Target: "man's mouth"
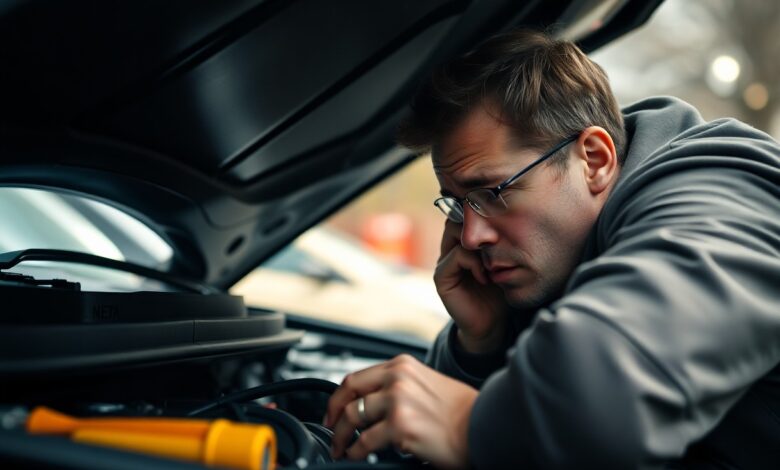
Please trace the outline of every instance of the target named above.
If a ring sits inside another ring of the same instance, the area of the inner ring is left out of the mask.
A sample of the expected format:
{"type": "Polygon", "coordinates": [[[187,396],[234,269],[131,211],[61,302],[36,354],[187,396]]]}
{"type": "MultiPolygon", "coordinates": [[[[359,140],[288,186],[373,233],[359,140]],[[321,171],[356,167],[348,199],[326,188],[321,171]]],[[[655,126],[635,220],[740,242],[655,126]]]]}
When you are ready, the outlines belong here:
{"type": "Polygon", "coordinates": [[[513,279],[517,274],[517,273],[522,267],[518,265],[498,265],[488,268],[488,275],[492,282],[498,284],[505,283],[513,279]]]}

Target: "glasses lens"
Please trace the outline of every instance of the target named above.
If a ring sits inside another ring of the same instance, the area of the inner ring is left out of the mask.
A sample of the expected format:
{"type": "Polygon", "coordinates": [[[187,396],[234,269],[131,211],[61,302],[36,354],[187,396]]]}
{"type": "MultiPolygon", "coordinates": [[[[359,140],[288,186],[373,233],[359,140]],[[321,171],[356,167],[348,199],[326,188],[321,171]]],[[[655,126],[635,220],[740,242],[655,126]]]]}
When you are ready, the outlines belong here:
{"type": "Polygon", "coordinates": [[[434,203],[448,219],[456,223],[463,223],[463,208],[460,202],[453,198],[449,197],[442,197],[435,200],[434,203]]]}
{"type": "Polygon", "coordinates": [[[469,192],[466,196],[470,206],[479,214],[485,217],[489,217],[499,215],[505,212],[507,208],[506,204],[500,193],[497,195],[492,191],[488,189],[480,189],[469,192]]]}

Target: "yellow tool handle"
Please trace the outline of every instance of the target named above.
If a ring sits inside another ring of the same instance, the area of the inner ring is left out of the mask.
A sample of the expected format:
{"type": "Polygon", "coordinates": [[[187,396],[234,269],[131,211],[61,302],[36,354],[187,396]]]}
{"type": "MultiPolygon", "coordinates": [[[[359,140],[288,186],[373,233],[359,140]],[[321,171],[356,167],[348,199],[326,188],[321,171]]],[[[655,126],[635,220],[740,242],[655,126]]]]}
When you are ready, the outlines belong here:
{"type": "Polygon", "coordinates": [[[270,470],[276,467],[276,440],[274,430],[268,426],[238,424],[225,420],[216,420],[211,427],[205,440],[187,436],[165,435],[108,429],[96,429],[84,428],[73,433],[72,439],[77,442],[99,445],[167,457],[199,462],[209,466],[216,466],[240,470],[270,470]]]}
{"type": "Polygon", "coordinates": [[[75,441],[112,447],[198,462],[208,465],[243,470],[268,470],[276,467],[277,444],[275,432],[271,426],[237,423],[222,419],[212,421],[158,418],[75,418],[40,406],[34,410],[28,418],[27,431],[34,434],[51,434],[70,435],[75,441]]]}
{"type": "Polygon", "coordinates": [[[88,418],[75,418],[45,407],[36,407],[31,413],[27,421],[27,432],[35,434],[48,434],[69,435],[81,428],[100,429],[110,429],[126,431],[153,432],[160,434],[166,434],[204,438],[212,422],[204,420],[166,418],[120,418],[110,417],[88,418]]]}

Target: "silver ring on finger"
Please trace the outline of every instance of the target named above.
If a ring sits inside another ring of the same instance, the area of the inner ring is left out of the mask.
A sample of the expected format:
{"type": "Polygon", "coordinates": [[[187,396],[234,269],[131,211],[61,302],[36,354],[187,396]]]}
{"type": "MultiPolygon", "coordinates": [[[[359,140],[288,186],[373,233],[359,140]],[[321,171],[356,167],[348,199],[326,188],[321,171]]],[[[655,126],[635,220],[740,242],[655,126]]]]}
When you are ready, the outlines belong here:
{"type": "Polygon", "coordinates": [[[369,422],[366,411],[365,398],[360,396],[357,401],[357,411],[358,417],[361,422],[361,426],[365,426],[369,424],[369,422]]]}

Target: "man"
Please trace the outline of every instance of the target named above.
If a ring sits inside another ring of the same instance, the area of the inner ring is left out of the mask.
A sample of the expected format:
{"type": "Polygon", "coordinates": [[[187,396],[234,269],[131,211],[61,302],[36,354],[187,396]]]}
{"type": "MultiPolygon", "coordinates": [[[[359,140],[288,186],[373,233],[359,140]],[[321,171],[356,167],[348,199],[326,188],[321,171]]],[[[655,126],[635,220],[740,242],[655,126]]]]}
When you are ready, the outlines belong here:
{"type": "Polygon", "coordinates": [[[777,143],[765,134],[729,118],[706,123],[692,107],[674,98],[652,98],[619,111],[603,71],[572,44],[531,32],[514,32],[494,38],[463,57],[437,70],[415,100],[412,115],[400,130],[401,142],[418,151],[430,150],[442,195],[435,203],[447,216],[434,282],[453,321],[437,338],[425,366],[405,355],[348,376],[331,399],[325,420],[334,430],[333,455],[358,459],[390,444],[442,468],[606,467],[629,468],[661,465],[739,467],[780,466],[780,154],[777,143]],[[364,429],[355,444],[348,443],[355,428],[364,429]]]}

